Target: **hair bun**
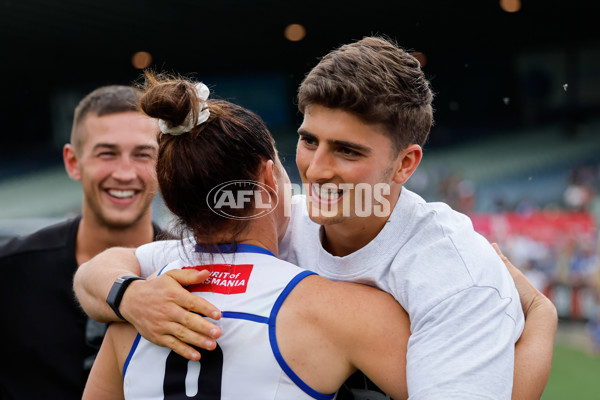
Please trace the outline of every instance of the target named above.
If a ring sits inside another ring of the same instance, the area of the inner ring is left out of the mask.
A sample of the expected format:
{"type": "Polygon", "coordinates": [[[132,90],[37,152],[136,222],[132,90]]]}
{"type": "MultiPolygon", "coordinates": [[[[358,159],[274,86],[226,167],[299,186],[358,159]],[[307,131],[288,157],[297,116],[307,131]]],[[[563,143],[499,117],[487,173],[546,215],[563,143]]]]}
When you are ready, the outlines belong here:
{"type": "Polygon", "coordinates": [[[151,117],[164,120],[172,127],[180,125],[185,121],[189,113],[193,111],[195,104],[199,104],[194,83],[181,78],[174,79],[161,75],[154,74],[150,72],[145,72],[146,81],[143,87],[144,93],[140,100],[140,107],[143,112],[151,117]]]}

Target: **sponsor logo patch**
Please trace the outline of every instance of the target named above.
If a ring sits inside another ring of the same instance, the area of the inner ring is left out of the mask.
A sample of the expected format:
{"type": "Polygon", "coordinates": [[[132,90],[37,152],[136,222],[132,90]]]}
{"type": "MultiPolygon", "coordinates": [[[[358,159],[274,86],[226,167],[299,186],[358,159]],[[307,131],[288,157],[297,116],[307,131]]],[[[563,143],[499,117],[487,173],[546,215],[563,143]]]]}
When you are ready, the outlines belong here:
{"type": "Polygon", "coordinates": [[[210,265],[204,265],[183,267],[183,269],[195,269],[199,271],[208,270],[210,274],[207,280],[202,283],[188,286],[189,292],[211,292],[223,294],[236,294],[245,293],[247,289],[247,285],[253,268],[252,264],[214,264],[210,265]]]}

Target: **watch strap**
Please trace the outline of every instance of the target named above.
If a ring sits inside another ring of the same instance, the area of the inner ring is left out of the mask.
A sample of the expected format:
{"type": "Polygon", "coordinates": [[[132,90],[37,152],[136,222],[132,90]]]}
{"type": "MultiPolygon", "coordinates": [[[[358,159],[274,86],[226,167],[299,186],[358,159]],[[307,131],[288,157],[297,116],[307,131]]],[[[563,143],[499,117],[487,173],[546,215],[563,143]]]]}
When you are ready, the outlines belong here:
{"type": "Polygon", "coordinates": [[[116,279],[107,297],[106,302],[120,319],[125,320],[125,319],[119,311],[119,307],[125,291],[131,282],[138,280],[145,280],[145,278],[133,275],[128,275],[116,279]]]}

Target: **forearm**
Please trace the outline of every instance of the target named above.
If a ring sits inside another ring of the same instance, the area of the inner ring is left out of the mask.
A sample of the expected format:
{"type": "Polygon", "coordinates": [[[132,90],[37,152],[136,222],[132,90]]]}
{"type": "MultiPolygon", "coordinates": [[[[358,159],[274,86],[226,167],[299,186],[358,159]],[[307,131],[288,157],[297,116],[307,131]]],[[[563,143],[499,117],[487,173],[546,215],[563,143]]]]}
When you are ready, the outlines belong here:
{"type": "Polygon", "coordinates": [[[548,380],[552,361],[554,340],[557,327],[557,314],[554,305],[544,296],[540,293],[533,301],[527,311],[525,327],[515,349],[515,368],[512,400],[521,400],[540,399],[548,380]]]}
{"type": "Polygon", "coordinates": [[[101,322],[118,321],[120,320],[106,302],[107,296],[116,278],[126,275],[140,275],[140,267],[137,259],[135,255],[135,249],[123,248],[111,248],[101,253],[89,261],[81,265],[76,272],[74,279],[74,291],[83,309],[91,318],[101,322]]]}
{"type": "Polygon", "coordinates": [[[123,377],[122,373],[125,358],[137,332],[128,324],[122,323],[120,324],[111,324],[107,331],[99,351],[93,365],[86,383],[82,399],[86,400],[90,399],[95,400],[107,399],[111,400],[124,398],[123,387],[123,377]]]}
{"type": "Polygon", "coordinates": [[[515,347],[515,364],[512,399],[517,400],[539,399],[541,397],[549,377],[552,361],[554,340],[558,319],[556,309],[550,300],[534,287],[521,271],[516,268],[501,251],[495,242],[493,246],[505,264],[513,279],[520,296],[521,305],[525,316],[525,323],[523,331],[515,347]]]}

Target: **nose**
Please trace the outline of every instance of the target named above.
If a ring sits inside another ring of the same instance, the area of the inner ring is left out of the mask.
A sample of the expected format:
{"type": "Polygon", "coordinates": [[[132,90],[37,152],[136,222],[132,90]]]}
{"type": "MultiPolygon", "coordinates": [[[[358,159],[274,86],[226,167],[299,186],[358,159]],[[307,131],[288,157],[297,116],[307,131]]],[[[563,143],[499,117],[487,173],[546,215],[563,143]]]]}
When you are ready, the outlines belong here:
{"type": "Polygon", "coordinates": [[[113,172],[112,177],[117,180],[124,182],[128,182],[136,179],[137,175],[134,164],[129,157],[121,157],[118,161],[115,169],[113,172]]]}
{"type": "Polygon", "coordinates": [[[335,172],[334,165],[335,161],[333,157],[329,152],[325,146],[319,146],[312,154],[309,160],[308,167],[306,170],[306,177],[308,181],[322,183],[329,181],[335,176],[335,172]]]}

